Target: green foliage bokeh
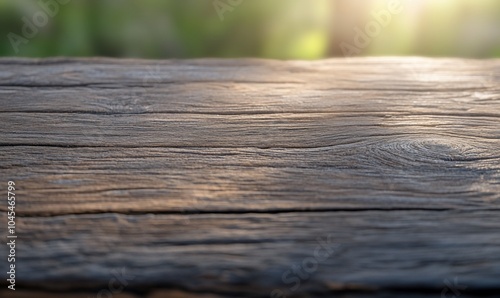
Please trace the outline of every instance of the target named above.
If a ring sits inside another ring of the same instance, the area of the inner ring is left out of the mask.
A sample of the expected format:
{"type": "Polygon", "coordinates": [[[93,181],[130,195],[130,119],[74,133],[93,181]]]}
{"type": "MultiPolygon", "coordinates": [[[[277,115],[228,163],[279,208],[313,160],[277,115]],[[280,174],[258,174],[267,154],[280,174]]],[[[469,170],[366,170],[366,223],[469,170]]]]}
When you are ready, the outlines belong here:
{"type": "MultiPolygon", "coordinates": [[[[18,53],[14,50],[8,37],[9,32],[22,36],[23,18],[31,19],[36,12],[41,10],[39,2],[56,0],[0,0],[0,56],[19,56],[36,57],[59,56],[96,56],[162,58],[225,57],[257,57],[287,59],[313,59],[339,55],[338,46],[342,38],[350,37],[353,31],[352,25],[335,24],[335,20],[346,16],[342,6],[355,0],[69,0],[68,4],[60,5],[59,10],[39,32],[25,44],[20,44],[18,53]],[[237,3],[221,17],[214,3],[220,1],[229,5],[237,3]]],[[[415,5],[419,0],[402,0],[406,6],[405,14],[394,18],[391,25],[364,50],[361,55],[413,55],[487,57],[500,56],[500,2],[492,0],[427,0],[427,8],[414,17],[419,8],[415,5]]],[[[364,0],[367,5],[359,5],[347,13],[347,19],[364,13],[359,26],[371,20],[369,10],[384,6],[384,0],[364,0]]]]}

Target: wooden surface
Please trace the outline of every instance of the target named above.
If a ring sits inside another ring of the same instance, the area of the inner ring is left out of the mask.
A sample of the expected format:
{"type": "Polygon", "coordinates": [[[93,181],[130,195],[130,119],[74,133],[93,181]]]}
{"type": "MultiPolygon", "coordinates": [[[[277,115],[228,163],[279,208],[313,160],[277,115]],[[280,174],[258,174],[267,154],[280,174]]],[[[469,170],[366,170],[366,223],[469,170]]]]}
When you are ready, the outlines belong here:
{"type": "MultiPolygon", "coordinates": [[[[276,288],[291,297],[453,297],[453,283],[458,279],[461,297],[500,296],[500,60],[427,59],[423,58],[355,58],[317,61],[217,60],[158,61],[94,59],[0,59],[0,182],[4,191],[10,179],[17,185],[18,236],[18,292],[7,292],[5,278],[1,278],[1,297],[95,297],[113,279],[112,270],[124,270],[134,277],[115,298],[202,297],[268,297],[276,288]],[[293,283],[283,281],[283,274],[315,254],[319,239],[330,239],[335,251],[292,291],[293,283]]],[[[7,268],[7,259],[0,257],[0,268],[7,268]]],[[[0,223],[4,232],[5,215],[0,223]]],[[[7,254],[3,244],[0,255],[7,254]]]]}

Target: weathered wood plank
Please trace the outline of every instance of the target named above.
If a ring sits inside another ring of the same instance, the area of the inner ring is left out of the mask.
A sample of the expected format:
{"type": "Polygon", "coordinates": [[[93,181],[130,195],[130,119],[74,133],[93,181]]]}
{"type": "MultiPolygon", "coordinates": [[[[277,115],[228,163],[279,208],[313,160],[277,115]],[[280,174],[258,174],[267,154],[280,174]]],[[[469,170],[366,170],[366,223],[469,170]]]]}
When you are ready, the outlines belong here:
{"type": "Polygon", "coordinates": [[[16,180],[20,230],[20,291],[14,297],[74,297],[96,293],[108,284],[110,270],[125,267],[137,275],[122,297],[250,297],[269,297],[270,290],[290,288],[281,279],[284,272],[314,253],[316,237],[332,236],[341,247],[332,257],[321,263],[311,277],[290,298],[335,294],[339,297],[425,297],[440,294],[456,276],[468,289],[460,297],[498,294],[500,244],[497,238],[500,183],[500,60],[397,58],[338,59],[315,61],[219,60],[160,61],[64,58],[35,60],[0,58],[0,181],[16,180]]]}
{"type": "MultiPolygon", "coordinates": [[[[247,296],[269,297],[269,293],[276,288],[296,294],[314,291],[319,295],[357,291],[373,293],[380,292],[401,291],[400,297],[409,292],[438,295],[446,287],[445,280],[453,281],[456,276],[470,294],[500,290],[498,283],[500,240],[497,236],[500,222],[497,212],[366,211],[362,212],[327,212],[271,214],[139,215],[121,215],[113,214],[66,216],[43,218],[20,218],[18,224],[21,238],[19,269],[24,287],[34,286],[50,290],[63,290],[74,287],[83,290],[99,289],[106,286],[114,270],[124,268],[126,276],[133,276],[125,291],[151,290],[173,286],[195,292],[227,295],[240,291],[240,297],[247,296]],[[316,269],[309,272],[295,291],[289,291],[297,282],[290,279],[297,274],[288,274],[289,280],[283,281],[281,276],[295,264],[301,266],[306,258],[321,256],[316,269]],[[315,250],[319,247],[333,248],[331,255],[326,258],[326,249],[315,250]],[[328,244],[321,246],[318,237],[328,244]]],[[[7,261],[0,259],[2,265],[7,261]]]]}
{"type": "Polygon", "coordinates": [[[105,88],[135,86],[141,87],[159,84],[205,82],[236,83],[253,83],[306,84],[351,88],[355,86],[355,90],[399,90],[413,89],[425,90],[442,89],[463,90],[469,88],[499,87],[494,82],[498,80],[499,66],[499,59],[485,60],[411,58],[368,58],[336,59],[313,61],[278,61],[254,59],[217,59],[153,61],[149,60],[97,59],[57,59],[2,59],[0,65],[2,86],[51,87],[88,87],[105,88]]]}
{"type": "Polygon", "coordinates": [[[108,60],[104,59],[70,60],[14,60],[9,63],[5,60],[0,61],[1,81],[0,95],[4,104],[0,111],[9,112],[78,112],[101,113],[199,113],[234,114],[296,112],[334,112],[339,114],[352,112],[373,113],[431,114],[498,115],[498,97],[500,77],[500,60],[483,61],[448,59],[406,59],[377,58],[373,59],[336,59],[313,62],[246,60],[154,61],[108,60]]]}
{"type": "MultiPolygon", "coordinates": [[[[294,114],[285,113],[265,115],[218,115],[196,114],[169,114],[111,115],[44,113],[1,113],[0,120],[3,124],[0,131],[3,136],[0,145],[89,146],[129,147],[147,146],[170,147],[250,147],[267,148],[271,147],[292,148],[324,147],[373,139],[375,141],[386,138],[390,138],[397,142],[399,138],[412,137],[416,143],[429,138],[442,139],[443,146],[454,144],[466,139],[473,144],[491,140],[493,145],[500,145],[499,117],[463,117],[440,115],[436,116],[416,115],[366,115],[362,113],[355,115],[341,115],[320,113],[294,114]]],[[[400,145],[405,146],[405,141],[400,145]]]]}
{"type": "MultiPolygon", "coordinates": [[[[462,90],[453,90],[437,87],[432,90],[423,89],[407,90],[354,90],[337,88],[333,85],[329,88],[319,87],[313,84],[308,85],[233,83],[197,83],[164,85],[160,84],[146,87],[100,88],[83,87],[61,88],[39,87],[18,87],[6,86],[0,87],[0,95],[3,104],[0,108],[0,112],[61,113],[80,113],[103,114],[185,113],[227,115],[251,114],[302,113],[328,113],[342,115],[362,113],[373,115],[438,115],[471,117],[478,116],[499,117],[498,87],[479,87],[487,78],[470,77],[478,84],[478,88],[462,90]],[[447,104],[446,110],[442,110],[442,101],[447,104]]],[[[352,89],[357,87],[354,83],[352,89]]]]}
{"type": "Polygon", "coordinates": [[[159,212],[228,212],[347,209],[458,209],[497,208],[500,191],[500,157],[493,149],[494,143],[470,143],[466,138],[447,145],[438,137],[420,140],[418,144],[412,136],[375,138],[332,147],[305,149],[208,148],[69,148],[47,147],[0,147],[0,167],[5,178],[16,181],[20,198],[18,212],[24,215],[37,215],[106,212],[136,213],[159,212]]]}

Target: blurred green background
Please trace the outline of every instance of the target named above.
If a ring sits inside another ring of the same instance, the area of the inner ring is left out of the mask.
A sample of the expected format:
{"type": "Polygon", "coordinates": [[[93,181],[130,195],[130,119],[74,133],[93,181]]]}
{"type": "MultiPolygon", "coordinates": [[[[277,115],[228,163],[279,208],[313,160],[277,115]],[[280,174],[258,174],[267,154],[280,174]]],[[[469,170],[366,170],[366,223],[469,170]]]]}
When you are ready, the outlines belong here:
{"type": "MultiPolygon", "coordinates": [[[[355,46],[357,28],[366,33],[366,26],[377,19],[371,13],[386,10],[391,0],[40,0],[0,0],[0,56],[21,56],[36,57],[59,56],[96,56],[162,58],[223,57],[257,57],[287,59],[314,59],[344,55],[341,44],[355,46]],[[36,30],[29,31],[30,38],[22,32],[27,20],[36,30]],[[50,11],[42,9],[49,4],[50,11]]],[[[500,57],[500,0],[401,0],[402,13],[391,14],[390,21],[371,37],[364,47],[358,47],[353,55],[405,55],[474,57],[479,58],[500,57]]]]}

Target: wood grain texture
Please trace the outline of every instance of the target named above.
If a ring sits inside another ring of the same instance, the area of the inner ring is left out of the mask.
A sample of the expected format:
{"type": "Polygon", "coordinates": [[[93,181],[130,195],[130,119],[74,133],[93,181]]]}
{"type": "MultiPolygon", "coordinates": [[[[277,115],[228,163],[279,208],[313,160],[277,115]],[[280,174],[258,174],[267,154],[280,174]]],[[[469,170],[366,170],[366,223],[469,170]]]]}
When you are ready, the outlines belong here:
{"type": "Polygon", "coordinates": [[[141,213],[274,212],[300,210],[427,209],[433,210],[452,209],[498,209],[500,158],[487,145],[494,146],[492,142],[470,144],[460,139],[446,145],[437,135],[416,142],[409,136],[382,137],[374,142],[360,140],[352,144],[313,148],[270,148],[266,149],[248,148],[86,148],[70,148],[27,146],[3,147],[0,151],[0,168],[9,174],[8,178],[19,182],[18,196],[30,199],[18,201],[19,213],[25,216],[112,212],[127,213],[141,213]]]}
{"type": "MultiPolygon", "coordinates": [[[[118,297],[268,297],[273,289],[289,290],[290,284],[283,283],[282,274],[314,253],[317,238],[330,236],[341,247],[288,297],[438,297],[456,277],[468,289],[459,297],[496,296],[500,291],[500,244],[498,240],[500,185],[500,60],[478,60],[409,58],[360,58],[313,61],[275,61],[254,59],[162,61],[58,58],[37,60],[0,58],[0,181],[16,181],[21,242],[19,249],[20,291],[15,294],[0,291],[1,297],[76,297],[94,295],[109,282],[111,270],[125,268],[137,276],[118,297]]],[[[1,269],[8,264],[1,258],[1,269]]]]}
{"type": "Polygon", "coordinates": [[[497,236],[500,219],[497,212],[485,211],[476,212],[426,211],[365,211],[361,212],[296,212],[276,214],[130,215],[108,214],[23,218],[18,223],[22,243],[19,264],[24,272],[22,281],[27,286],[63,291],[73,288],[90,291],[102,289],[113,276],[113,271],[125,268],[125,276],[132,276],[126,289],[147,292],[164,286],[229,296],[241,291],[242,295],[266,297],[275,288],[300,296],[312,291],[321,294],[378,292],[426,293],[439,293],[446,287],[444,280],[459,277],[459,283],[468,287],[468,292],[477,294],[498,290],[500,240],[497,236]],[[282,281],[282,275],[294,265],[302,265],[307,258],[315,257],[317,247],[321,248],[320,255],[327,253],[320,240],[333,250],[329,257],[318,262],[317,266],[294,292],[289,289],[296,283],[282,281]]]}

